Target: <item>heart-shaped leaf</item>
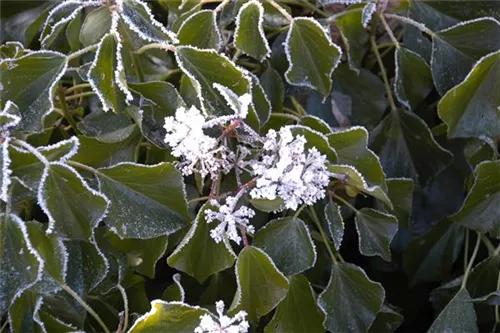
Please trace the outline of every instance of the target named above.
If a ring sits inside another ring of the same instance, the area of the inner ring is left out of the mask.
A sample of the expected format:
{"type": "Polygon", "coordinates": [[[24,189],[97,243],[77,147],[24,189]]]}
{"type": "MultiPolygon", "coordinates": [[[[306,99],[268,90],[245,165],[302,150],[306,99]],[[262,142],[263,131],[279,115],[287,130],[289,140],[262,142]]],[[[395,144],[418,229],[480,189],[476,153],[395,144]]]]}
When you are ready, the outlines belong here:
{"type": "Polygon", "coordinates": [[[321,25],[316,20],[306,17],[294,18],[290,26],[285,43],[285,49],[289,67],[284,76],[290,84],[308,87],[317,90],[325,96],[329,95],[332,85],[332,81],[331,76],[340,59],[341,53],[341,49],[333,43],[321,25]]]}
{"type": "Polygon", "coordinates": [[[390,244],[398,229],[398,223],[396,218],[392,215],[387,214],[368,208],[364,208],[356,212],[355,222],[358,232],[360,252],[364,255],[371,256],[377,255],[387,261],[391,261],[391,257],[390,244]]]}
{"type": "Polygon", "coordinates": [[[276,267],[270,257],[264,251],[252,246],[247,246],[239,254],[236,266],[236,273],[238,289],[229,310],[232,314],[242,310],[246,311],[251,322],[257,322],[259,318],[267,314],[279,304],[286,296],[289,286],[289,282],[276,267]]]}
{"type": "Polygon", "coordinates": [[[57,162],[53,162],[45,166],[40,183],[37,198],[42,209],[49,219],[49,226],[47,230],[48,234],[54,233],[64,239],[70,239],[89,240],[92,235],[92,231],[106,215],[110,202],[104,195],[90,188],[86,182],[77,171],[67,165],[57,162]]]}
{"type": "Polygon", "coordinates": [[[187,18],[182,24],[179,29],[177,37],[179,40],[180,45],[188,45],[204,49],[219,49],[222,40],[216,20],[216,13],[211,10],[202,10],[196,12],[187,18]]]}
{"type": "Polygon", "coordinates": [[[340,206],[331,200],[325,205],[324,212],[325,217],[328,223],[328,229],[332,238],[334,244],[337,251],[339,250],[344,236],[344,231],[345,227],[343,219],[340,210],[340,206]]]}
{"type": "Polygon", "coordinates": [[[448,151],[444,149],[436,142],[429,129],[423,120],[413,113],[403,110],[398,110],[387,115],[384,119],[374,130],[370,139],[370,147],[379,157],[384,170],[388,177],[398,177],[411,178],[423,184],[443,170],[451,163],[452,158],[452,154],[448,151]]]}
{"type": "Polygon", "coordinates": [[[264,8],[260,2],[253,0],[244,4],[240,9],[236,18],[236,24],[234,42],[236,48],[243,53],[251,56],[261,62],[266,58],[270,56],[271,50],[269,46],[265,35],[263,26],[264,8]]]}
{"type": "Polygon", "coordinates": [[[426,234],[412,240],[406,249],[403,256],[403,269],[409,277],[410,284],[422,282],[438,281],[447,276],[461,250],[464,237],[464,228],[447,220],[443,220],[436,225],[426,234]]]}
{"type": "Polygon", "coordinates": [[[379,185],[385,188],[385,175],[379,160],[377,156],[367,147],[368,143],[368,131],[363,127],[356,126],[343,130],[337,131],[327,136],[329,143],[336,151],[339,159],[338,162],[348,165],[353,165],[362,174],[370,186],[379,185]]]}
{"type": "Polygon", "coordinates": [[[394,90],[400,103],[411,109],[415,109],[421,101],[425,99],[432,90],[433,86],[432,74],[429,66],[420,55],[406,48],[398,48],[395,53],[396,75],[394,85],[394,90]]]}
{"type": "Polygon", "coordinates": [[[478,332],[475,310],[469,294],[466,289],[461,289],[439,315],[429,329],[427,333],[436,333],[448,330],[452,332],[469,332],[473,333],[478,332]]]}
{"type": "Polygon", "coordinates": [[[54,109],[53,101],[57,83],[65,72],[67,67],[67,57],[60,53],[51,51],[41,51],[30,53],[16,59],[7,59],[0,61],[0,82],[2,86],[0,93],[1,99],[5,101],[10,100],[17,105],[22,115],[20,128],[26,131],[38,132],[42,130],[42,118],[54,109]]]}
{"type": "Polygon", "coordinates": [[[352,264],[344,263],[333,264],[330,280],[324,291],[319,295],[318,304],[325,314],[326,318],[324,322],[324,327],[332,332],[367,332],[374,321],[383,303],[385,296],[384,290],[380,284],[372,281],[361,268],[352,264]],[[351,310],[356,308],[356,312],[351,310]]]}
{"type": "Polygon", "coordinates": [[[496,19],[486,17],[478,19],[459,23],[453,26],[435,33],[433,36],[431,68],[436,88],[442,96],[450,89],[461,82],[472,68],[475,62],[487,54],[496,51],[500,49],[500,39],[496,37],[500,36],[500,24],[496,19]]]}
{"type": "Polygon", "coordinates": [[[22,292],[41,279],[44,262],[32,245],[26,227],[25,222],[15,215],[6,216],[5,214],[0,214],[0,264],[2,268],[0,271],[0,312],[4,313],[9,307],[14,299],[21,295],[22,292]]]}
{"type": "Polygon", "coordinates": [[[295,275],[290,278],[290,286],[286,297],[278,306],[272,319],[265,328],[264,333],[283,332],[296,333],[309,332],[307,333],[325,332],[322,323],[325,315],[321,312],[316,303],[316,296],[307,278],[301,275],[295,275]]]}
{"type": "Polygon", "coordinates": [[[182,71],[190,78],[202,103],[202,108],[210,115],[224,115],[233,114],[234,112],[227,104],[224,98],[217,89],[213,87],[214,82],[226,87],[230,87],[234,93],[240,96],[250,91],[251,83],[249,78],[227,58],[214,50],[202,50],[188,46],[178,46],[175,53],[177,62],[182,71]],[[216,73],[213,68],[223,68],[224,70],[216,73]]]}
{"type": "Polygon", "coordinates": [[[167,302],[159,300],[155,300],[151,302],[151,311],[137,319],[129,331],[131,333],[138,333],[171,332],[176,333],[193,332],[200,323],[200,317],[203,315],[208,315],[209,313],[206,309],[192,306],[181,302],[167,302]]]}
{"type": "Polygon", "coordinates": [[[254,237],[253,245],[261,249],[271,257],[279,270],[287,276],[294,275],[302,272],[313,266],[316,261],[316,251],[308,229],[304,222],[298,218],[290,217],[286,217],[272,220],[257,232],[254,237]]]}
{"type": "Polygon", "coordinates": [[[109,33],[103,37],[99,44],[97,52],[88,74],[88,78],[89,82],[101,101],[104,111],[113,110],[116,114],[125,109],[127,102],[133,98],[124,81],[124,69],[122,61],[120,38],[117,33],[109,33]]]}
{"type": "Polygon", "coordinates": [[[476,179],[463,205],[459,211],[451,217],[453,221],[472,229],[485,233],[490,233],[495,237],[500,237],[500,213],[498,208],[500,203],[500,161],[487,161],[480,164],[476,167],[475,171],[476,179]]]}
{"type": "Polygon", "coordinates": [[[191,227],[181,242],[171,255],[167,258],[167,263],[171,266],[192,276],[202,283],[211,275],[228,268],[234,264],[236,257],[227,239],[219,243],[215,242],[210,235],[210,230],[214,227],[206,222],[205,213],[206,209],[211,208],[210,204],[205,204],[200,210],[191,227]]]}
{"type": "Polygon", "coordinates": [[[480,59],[464,80],[460,84],[448,91],[438,104],[438,112],[440,117],[446,124],[448,128],[448,137],[452,138],[461,137],[492,137],[500,134],[500,97],[498,93],[500,86],[498,78],[500,75],[500,51],[488,55],[480,59]]]}
{"type": "Polygon", "coordinates": [[[137,238],[141,239],[154,238],[173,233],[183,227],[189,218],[187,207],[184,183],[180,173],[171,163],[162,163],[150,166],[128,163],[122,163],[112,167],[99,169],[96,175],[99,180],[101,190],[112,202],[105,223],[121,238],[137,238]]]}

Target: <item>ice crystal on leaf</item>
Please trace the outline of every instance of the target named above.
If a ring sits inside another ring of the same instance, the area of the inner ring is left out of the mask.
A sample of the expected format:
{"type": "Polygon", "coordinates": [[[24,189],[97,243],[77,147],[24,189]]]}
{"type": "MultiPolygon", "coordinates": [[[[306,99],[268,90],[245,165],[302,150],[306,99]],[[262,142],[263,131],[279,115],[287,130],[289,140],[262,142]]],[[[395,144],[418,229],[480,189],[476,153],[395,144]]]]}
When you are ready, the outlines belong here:
{"type": "Polygon", "coordinates": [[[217,322],[212,316],[207,314],[200,316],[200,324],[194,331],[194,333],[247,333],[249,328],[249,324],[245,319],[247,315],[246,311],[241,311],[237,313],[233,318],[229,317],[223,314],[224,310],[224,302],[219,300],[216,304],[216,309],[219,317],[217,322]]]}
{"type": "Polygon", "coordinates": [[[311,205],[325,196],[325,189],[329,182],[330,174],[327,170],[326,161],[326,156],[321,154],[315,147],[305,150],[306,138],[300,134],[294,138],[289,127],[282,127],[279,132],[279,139],[277,131],[269,130],[264,143],[261,161],[253,161],[250,165],[253,170],[253,174],[257,176],[255,188],[250,191],[251,198],[273,200],[280,196],[285,202],[284,208],[296,210],[300,204],[311,205]]]}
{"type": "Polygon", "coordinates": [[[238,234],[237,226],[243,227],[248,232],[253,233],[255,230],[253,226],[249,224],[249,220],[256,214],[253,210],[245,206],[240,206],[237,210],[236,207],[239,199],[238,195],[235,197],[227,196],[225,205],[221,205],[213,200],[213,204],[218,207],[218,212],[208,209],[205,211],[207,224],[216,221],[220,221],[220,224],[215,228],[211,230],[210,234],[216,243],[221,242],[225,236],[238,244],[241,242],[241,238],[238,234]]]}

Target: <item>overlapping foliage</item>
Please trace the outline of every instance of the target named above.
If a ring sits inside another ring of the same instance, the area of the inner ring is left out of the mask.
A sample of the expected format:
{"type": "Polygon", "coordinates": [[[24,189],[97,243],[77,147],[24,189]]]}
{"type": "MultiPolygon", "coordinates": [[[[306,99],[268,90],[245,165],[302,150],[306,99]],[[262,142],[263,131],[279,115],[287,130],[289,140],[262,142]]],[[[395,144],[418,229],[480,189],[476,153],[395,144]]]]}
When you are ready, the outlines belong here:
{"type": "Polygon", "coordinates": [[[140,0],[71,0],[38,2],[28,9],[3,0],[0,55],[0,132],[2,173],[0,180],[0,331],[23,332],[202,332],[218,325],[259,332],[374,332],[427,330],[431,332],[492,330],[500,328],[499,290],[500,286],[500,165],[498,149],[500,130],[500,2],[491,1],[211,0],[161,0],[147,3],[140,0]],[[317,163],[314,178],[300,174],[309,188],[289,194],[290,187],[265,188],[282,175],[270,146],[296,144],[317,163]],[[200,130],[188,141],[203,148],[181,147],[175,129],[193,126],[200,130]],[[320,175],[330,176],[323,189],[320,175]],[[276,142],[276,133],[291,140],[276,142]]]}

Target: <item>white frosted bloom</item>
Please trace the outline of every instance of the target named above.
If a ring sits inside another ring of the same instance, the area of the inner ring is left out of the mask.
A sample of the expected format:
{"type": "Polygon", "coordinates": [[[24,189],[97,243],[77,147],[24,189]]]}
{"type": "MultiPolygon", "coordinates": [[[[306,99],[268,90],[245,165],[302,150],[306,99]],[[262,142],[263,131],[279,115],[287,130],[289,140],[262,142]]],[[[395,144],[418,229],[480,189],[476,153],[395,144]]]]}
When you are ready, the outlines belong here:
{"type": "Polygon", "coordinates": [[[248,232],[253,233],[255,230],[253,226],[249,224],[249,220],[255,215],[255,211],[245,206],[241,206],[237,209],[235,209],[238,201],[238,197],[232,197],[230,196],[226,198],[226,202],[224,205],[220,205],[216,202],[213,203],[219,208],[217,212],[208,208],[205,212],[205,216],[207,223],[210,223],[217,220],[221,223],[215,228],[210,231],[210,234],[216,243],[221,242],[225,236],[238,244],[241,242],[241,238],[238,233],[237,226],[243,226],[248,232]]]}
{"type": "Polygon", "coordinates": [[[176,110],[175,117],[166,117],[164,127],[168,133],[165,137],[165,141],[172,149],[172,156],[183,158],[183,162],[179,164],[179,168],[184,175],[189,175],[197,171],[204,177],[208,174],[215,175],[221,170],[227,171],[229,167],[226,157],[228,153],[225,147],[217,147],[217,140],[205,134],[203,130],[206,122],[205,118],[194,105],[188,110],[183,107],[176,110]]]}
{"type": "Polygon", "coordinates": [[[219,317],[217,322],[212,316],[205,314],[200,317],[200,323],[198,327],[194,330],[194,333],[247,333],[249,328],[249,324],[245,319],[247,315],[246,311],[241,311],[237,313],[233,318],[229,317],[223,314],[224,310],[224,302],[219,300],[216,304],[216,309],[219,317]]]}
{"type": "Polygon", "coordinates": [[[305,149],[306,140],[302,135],[298,135],[294,138],[289,127],[281,127],[279,134],[270,129],[263,146],[263,155],[260,161],[255,161],[250,164],[257,179],[255,188],[250,191],[251,198],[273,200],[279,197],[283,199],[285,204],[284,208],[296,210],[300,204],[310,205],[323,198],[326,193],[325,189],[329,182],[330,174],[327,169],[325,156],[319,153],[317,148],[305,149]]]}

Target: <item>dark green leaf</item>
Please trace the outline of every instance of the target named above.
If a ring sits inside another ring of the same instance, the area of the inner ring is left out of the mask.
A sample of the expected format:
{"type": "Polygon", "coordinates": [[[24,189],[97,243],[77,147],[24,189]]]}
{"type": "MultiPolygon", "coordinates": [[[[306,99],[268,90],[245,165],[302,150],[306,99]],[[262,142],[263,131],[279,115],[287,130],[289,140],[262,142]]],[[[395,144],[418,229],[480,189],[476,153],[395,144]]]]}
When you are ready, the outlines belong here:
{"type": "Polygon", "coordinates": [[[392,204],[389,199],[386,193],[382,190],[380,186],[368,186],[364,178],[354,167],[347,165],[336,165],[329,165],[328,168],[329,171],[337,175],[337,177],[341,179],[344,188],[349,195],[353,197],[357,195],[360,192],[367,194],[372,196],[380,201],[389,208],[392,209],[392,204]]]}
{"type": "MultiPolygon", "coordinates": [[[[332,133],[332,130],[328,123],[326,122],[322,119],[312,115],[307,115],[309,116],[304,116],[300,118],[300,124],[301,124],[312,129],[328,136],[328,135],[332,133]]],[[[330,144],[330,139],[329,142],[330,144]]]]}
{"type": "Polygon", "coordinates": [[[424,121],[416,115],[404,110],[398,110],[387,115],[381,123],[374,130],[370,139],[370,147],[379,157],[384,170],[388,177],[399,177],[410,178],[423,184],[443,170],[452,162],[452,154],[448,151],[444,149],[436,142],[424,121]]]}
{"type": "Polygon", "coordinates": [[[284,202],[282,198],[277,198],[273,200],[263,199],[251,199],[250,202],[255,208],[264,212],[272,212],[281,210],[284,206],[284,202]]]}
{"type": "Polygon", "coordinates": [[[432,72],[436,87],[439,93],[443,95],[450,89],[461,82],[472,68],[475,62],[487,54],[496,51],[500,49],[500,23],[492,18],[483,17],[479,19],[465,22],[461,22],[454,26],[436,33],[433,37],[433,48],[431,64],[432,72]]]}
{"type": "Polygon", "coordinates": [[[89,13],[86,17],[81,28],[79,38],[83,45],[86,46],[96,44],[103,38],[105,34],[109,32],[111,27],[111,13],[108,7],[104,6],[96,9],[89,13]]]}
{"type": "MultiPolygon", "coordinates": [[[[133,84],[129,85],[131,89],[139,93],[144,99],[142,102],[142,116],[137,111],[138,122],[144,136],[151,142],[160,148],[166,148],[168,147],[164,141],[167,130],[164,129],[165,117],[174,115],[176,110],[181,107],[185,106],[184,101],[174,86],[167,82],[156,82],[152,81],[145,83],[133,84]]],[[[130,106],[127,110],[131,112],[134,107],[130,106]]]]}
{"type": "MultiPolygon", "coordinates": [[[[11,168],[15,176],[21,180],[25,186],[29,187],[31,191],[36,192],[43,174],[44,164],[33,154],[29,152],[15,148],[10,148],[9,153],[12,160],[11,168]]],[[[40,153],[51,162],[63,162],[72,157],[77,152],[79,145],[79,141],[76,137],[70,138],[72,139],[60,141],[56,144],[36,148],[40,153]]]]}
{"type": "Polygon", "coordinates": [[[65,6],[56,6],[55,10],[50,12],[40,38],[40,44],[43,49],[58,48],[60,40],[64,40],[63,36],[63,32],[67,29],[70,21],[78,15],[79,15],[84,7],[79,3],[69,3],[65,6]]]}
{"type": "Polygon", "coordinates": [[[365,28],[362,24],[362,11],[354,11],[345,12],[345,15],[341,15],[333,20],[339,29],[346,48],[348,59],[349,67],[357,72],[360,70],[363,58],[368,48],[369,36],[365,28]]]}
{"type": "Polygon", "coordinates": [[[133,1],[127,0],[121,5],[120,16],[132,31],[136,32],[138,36],[147,41],[152,42],[158,42],[162,43],[169,42],[177,42],[175,34],[168,30],[159,22],[155,19],[151,10],[148,6],[148,4],[142,1],[133,1]]]}
{"type": "Polygon", "coordinates": [[[234,114],[234,111],[227,105],[226,101],[219,91],[213,87],[214,82],[229,88],[239,96],[250,91],[251,82],[249,78],[227,58],[214,50],[201,50],[188,46],[181,46],[176,48],[175,56],[178,64],[182,71],[190,78],[202,101],[202,107],[209,115],[223,115],[234,114]],[[223,71],[214,71],[214,68],[223,68],[223,71]]]}
{"type": "Polygon", "coordinates": [[[457,213],[450,217],[453,221],[472,229],[485,233],[489,232],[495,237],[500,237],[500,212],[498,208],[500,204],[500,160],[496,161],[487,161],[480,164],[476,167],[475,171],[476,179],[462,207],[457,213]]]}
{"type": "MultiPolygon", "coordinates": [[[[67,251],[67,274],[65,278],[65,283],[81,296],[84,297],[100,284],[105,278],[109,271],[109,264],[106,258],[102,252],[97,246],[94,241],[90,242],[77,240],[64,241],[67,251]]],[[[72,298],[70,302],[74,302],[72,298]]]]}
{"type": "Polygon", "coordinates": [[[116,74],[121,72],[120,76],[124,75],[124,69],[118,70],[118,57],[117,52],[121,52],[117,40],[118,36],[114,33],[110,33],[104,37],[100,41],[98,49],[88,75],[88,79],[93,89],[97,94],[102,104],[104,111],[113,110],[116,114],[125,109],[126,105],[126,101],[132,98],[124,82],[116,74]]]}
{"type": "Polygon", "coordinates": [[[60,289],[60,284],[64,283],[65,279],[65,267],[67,264],[66,249],[62,240],[56,237],[47,235],[42,224],[34,221],[26,223],[28,234],[34,248],[43,260],[44,262],[44,269],[41,278],[32,289],[45,293],[51,293],[60,289]]]}
{"type": "Polygon", "coordinates": [[[236,256],[231,247],[228,240],[226,239],[219,243],[215,242],[210,235],[210,230],[216,226],[207,223],[205,217],[205,210],[212,207],[206,203],[200,210],[190,229],[186,234],[184,238],[173,253],[168,257],[167,262],[169,265],[192,276],[202,283],[211,275],[218,272],[233,266],[236,256]]]}
{"type": "Polygon", "coordinates": [[[464,231],[462,227],[447,220],[443,220],[436,225],[426,234],[411,241],[404,253],[403,258],[403,268],[409,277],[410,284],[425,282],[438,281],[443,279],[447,276],[460,252],[464,237],[464,231]]]}
{"type": "Polygon", "coordinates": [[[100,193],[90,188],[81,176],[72,168],[59,162],[53,162],[47,166],[46,164],[39,187],[38,198],[39,203],[49,220],[49,226],[46,233],[54,233],[60,237],[70,239],[89,240],[92,235],[92,231],[104,217],[110,203],[108,199],[100,193]]]}
{"type": "Polygon", "coordinates": [[[466,289],[461,289],[439,315],[429,329],[427,333],[457,332],[469,332],[471,333],[478,332],[478,328],[476,322],[476,315],[469,294],[466,289]]]}
{"type": "Polygon", "coordinates": [[[271,102],[265,92],[263,87],[257,77],[251,74],[252,84],[252,101],[254,109],[258,116],[261,125],[265,124],[269,119],[272,107],[271,102]]]}
{"type": "Polygon", "coordinates": [[[391,257],[390,244],[398,229],[398,221],[394,216],[368,208],[364,208],[356,212],[355,222],[358,231],[359,243],[359,248],[362,255],[371,256],[377,255],[387,261],[391,261],[391,257]]]}
{"type": "Polygon", "coordinates": [[[162,295],[161,299],[167,301],[173,301],[184,302],[185,291],[181,284],[181,276],[178,272],[172,276],[172,278],[174,282],[167,287],[162,294],[162,295]]]}
{"type": "Polygon", "coordinates": [[[324,324],[325,328],[332,332],[367,332],[369,328],[375,320],[377,314],[381,308],[385,297],[385,292],[381,285],[369,279],[365,272],[360,267],[347,263],[338,263],[333,266],[330,280],[326,288],[320,295],[318,299],[318,304],[326,315],[324,324]]]}
{"type": "Polygon", "coordinates": [[[394,86],[395,93],[400,103],[411,109],[415,109],[419,103],[423,101],[432,90],[433,86],[432,74],[429,66],[420,55],[406,48],[398,48],[395,54],[396,68],[396,76],[394,86]]]}
{"type": "Polygon", "coordinates": [[[270,221],[266,226],[260,229],[254,236],[253,245],[262,249],[271,257],[279,270],[287,276],[298,274],[308,269],[314,265],[316,261],[316,251],[308,229],[304,222],[298,218],[290,217],[286,217],[270,221]]]}
{"type": "Polygon", "coordinates": [[[410,219],[412,208],[413,195],[414,185],[412,179],[402,179],[392,178],[387,180],[388,194],[392,204],[394,208],[394,214],[398,220],[399,227],[410,228],[410,219]]]}
{"type": "Polygon", "coordinates": [[[32,246],[25,224],[19,217],[12,215],[8,217],[4,214],[0,214],[0,264],[1,268],[0,273],[0,313],[4,313],[9,307],[15,298],[41,278],[42,269],[44,264],[42,259],[32,246]]]}
{"type": "Polygon", "coordinates": [[[325,205],[324,212],[325,217],[328,223],[328,228],[334,244],[337,251],[339,250],[343,239],[345,226],[340,210],[340,206],[331,200],[325,205]]]}
{"type": "Polygon", "coordinates": [[[341,163],[354,166],[362,174],[370,186],[379,185],[385,188],[385,175],[380,164],[378,157],[367,147],[368,143],[368,131],[362,127],[352,127],[348,129],[335,132],[327,136],[329,143],[336,151],[339,159],[338,162],[341,163]]]}
{"type": "MultiPolygon", "coordinates": [[[[438,111],[440,118],[448,125],[448,137],[452,138],[459,137],[489,137],[500,135],[500,97],[498,93],[500,89],[500,84],[498,78],[500,75],[500,51],[491,54],[481,59],[474,67],[463,81],[445,94],[438,104],[438,111]]],[[[496,35],[500,34],[500,28],[496,35]]]]}
{"type": "Polygon", "coordinates": [[[153,166],[149,166],[130,163],[122,163],[112,167],[100,169],[96,174],[100,182],[101,189],[112,203],[105,223],[121,238],[137,238],[141,239],[154,238],[172,233],[180,229],[189,218],[183,179],[179,171],[170,163],[161,163],[153,166]]]}
{"type": "Polygon", "coordinates": [[[494,142],[489,138],[481,137],[483,138],[472,138],[468,140],[464,148],[464,155],[472,169],[475,168],[479,164],[484,161],[494,159],[496,147],[494,142]]]}
{"type": "Polygon", "coordinates": [[[260,2],[253,0],[244,4],[239,11],[236,20],[236,24],[234,42],[236,48],[243,53],[251,56],[261,62],[266,58],[270,56],[271,50],[269,46],[264,32],[263,23],[264,9],[260,2]]]}
{"type": "Polygon", "coordinates": [[[103,142],[98,138],[89,138],[81,136],[79,137],[80,145],[79,152],[71,159],[77,162],[93,167],[106,167],[124,162],[135,162],[137,159],[137,147],[141,138],[140,131],[138,130],[136,125],[131,125],[129,128],[122,131],[117,131],[110,136],[109,135],[105,138],[109,139],[115,135],[113,134],[118,134],[122,139],[112,143],[103,142]]]}
{"type": "Polygon", "coordinates": [[[247,246],[239,254],[236,266],[236,273],[238,289],[232,303],[229,312],[235,313],[241,310],[247,311],[250,322],[256,323],[260,317],[264,316],[277,306],[286,296],[289,286],[288,280],[277,269],[270,257],[261,250],[252,246],[247,246]]]}
{"type": "Polygon", "coordinates": [[[387,332],[395,332],[400,325],[403,321],[403,316],[401,315],[390,307],[384,304],[383,304],[375,320],[370,327],[368,332],[372,333],[387,332]]]}
{"type": "Polygon", "coordinates": [[[222,41],[216,20],[216,13],[211,10],[202,10],[196,12],[184,21],[180,27],[177,35],[180,45],[189,45],[203,49],[219,49],[222,41]]]}
{"type": "Polygon", "coordinates": [[[186,333],[191,333],[199,325],[201,316],[210,313],[203,308],[194,307],[184,303],[174,302],[170,303],[159,300],[155,300],[151,302],[152,309],[147,313],[136,321],[130,329],[128,333],[155,333],[159,332],[186,333]]]}
{"type": "Polygon", "coordinates": [[[269,66],[259,79],[261,83],[266,95],[268,96],[270,101],[273,113],[277,113],[282,112],[284,99],[285,90],[284,85],[278,72],[276,72],[273,68],[269,66]]]}
{"type": "Polygon", "coordinates": [[[325,332],[322,323],[324,319],[324,315],[317,306],[315,293],[311,287],[309,282],[303,275],[297,275],[290,278],[290,286],[286,297],[278,306],[273,318],[265,328],[264,333],[280,332],[285,333],[306,333],[325,332]]]}
{"type": "Polygon", "coordinates": [[[424,23],[429,27],[434,30],[446,28],[462,20],[468,20],[488,16],[500,19],[500,8],[496,2],[483,1],[475,2],[477,1],[454,2],[440,0],[430,2],[410,1],[410,12],[413,18],[417,19],[417,21],[424,23]]]}
{"type": "Polygon", "coordinates": [[[316,20],[306,17],[294,18],[290,26],[285,43],[286,56],[289,63],[289,67],[285,74],[286,79],[290,84],[309,87],[319,91],[325,96],[329,95],[332,85],[331,75],[340,60],[341,52],[340,48],[332,42],[324,29],[316,20]]]}
{"type": "Polygon", "coordinates": [[[331,96],[332,110],[337,120],[342,119],[348,120],[343,126],[357,125],[361,125],[366,127],[371,130],[378,124],[387,106],[387,100],[383,83],[376,75],[365,69],[361,69],[359,73],[352,70],[345,64],[340,64],[334,73],[333,91],[331,96]]]}
{"type": "Polygon", "coordinates": [[[14,301],[11,306],[9,310],[9,319],[10,328],[11,332],[36,333],[40,333],[44,332],[37,322],[35,321],[33,316],[36,312],[36,306],[39,301],[40,296],[33,292],[25,291],[18,297],[14,301]]]}
{"type": "Polygon", "coordinates": [[[157,262],[164,254],[166,250],[168,241],[168,237],[166,236],[144,240],[145,239],[121,239],[117,236],[110,233],[109,236],[109,241],[113,247],[127,256],[128,260],[129,266],[133,268],[139,273],[153,279],[155,275],[155,267],[157,262]]]}
{"type": "Polygon", "coordinates": [[[20,126],[24,131],[33,131],[37,132],[42,130],[42,120],[45,115],[52,111],[54,107],[53,102],[56,86],[59,80],[67,69],[67,57],[57,52],[47,51],[40,51],[31,53],[16,59],[6,59],[0,62],[0,82],[3,88],[0,92],[0,96],[3,101],[10,100],[17,105],[22,115],[20,126]]]}

